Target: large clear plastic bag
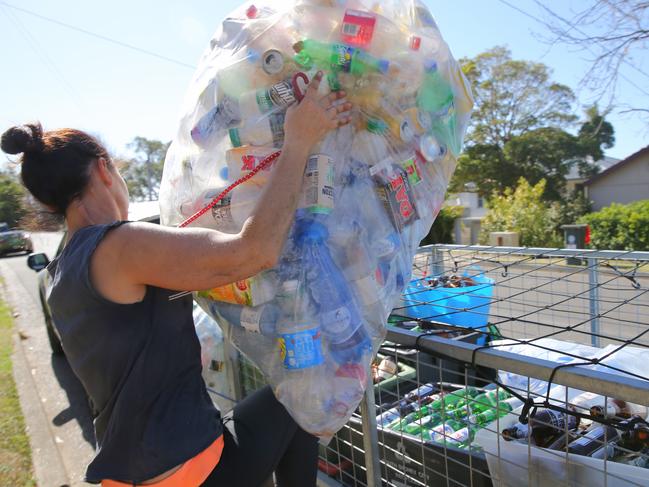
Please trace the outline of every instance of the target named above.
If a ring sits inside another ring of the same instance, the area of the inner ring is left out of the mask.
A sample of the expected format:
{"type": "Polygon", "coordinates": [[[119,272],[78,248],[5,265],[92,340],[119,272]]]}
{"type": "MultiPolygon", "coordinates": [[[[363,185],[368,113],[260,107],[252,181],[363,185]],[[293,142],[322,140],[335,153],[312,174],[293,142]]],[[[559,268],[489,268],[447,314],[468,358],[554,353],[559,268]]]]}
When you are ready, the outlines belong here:
{"type": "Polygon", "coordinates": [[[385,334],[386,318],[410,279],[412,259],[421,239],[427,234],[444,201],[447,185],[456,165],[473,102],[468,85],[427,8],[420,1],[301,1],[249,2],[230,15],[215,34],[191,83],[177,133],[166,158],[160,200],[163,225],[179,225],[211,202],[234,182],[234,188],[190,224],[230,233],[238,233],[250,215],[273,168],[266,159],[282,147],[284,114],[319,69],[325,72],[321,93],[344,88],[354,107],[352,124],[329,133],[308,159],[300,205],[278,266],[273,270],[221,288],[196,293],[197,302],[221,323],[228,338],[264,372],[276,395],[303,428],[327,441],[347,420],[359,403],[369,380],[371,360],[385,334]]]}

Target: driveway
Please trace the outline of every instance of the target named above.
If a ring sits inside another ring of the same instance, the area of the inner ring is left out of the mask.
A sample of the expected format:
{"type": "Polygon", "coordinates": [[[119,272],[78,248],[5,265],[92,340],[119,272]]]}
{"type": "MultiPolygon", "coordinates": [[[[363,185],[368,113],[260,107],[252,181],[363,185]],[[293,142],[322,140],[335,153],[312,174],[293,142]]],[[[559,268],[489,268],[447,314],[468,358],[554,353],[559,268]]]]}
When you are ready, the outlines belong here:
{"type": "MultiPolygon", "coordinates": [[[[14,358],[14,373],[29,434],[36,480],[39,487],[89,485],[82,482],[85,467],[94,454],[94,437],[92,421],[83,390],[64,357],[52,355],[48,340],[39,298],[36,274],[26,266],[26,255],[11,255],[0,259],[0,275],[4,281],[3,297],[14,310],[16,331],[14,358]]],[[[46,252],[51,259],[54,254],[61,237],[60,233],[33,233],[35,252],[46,252]]]]}

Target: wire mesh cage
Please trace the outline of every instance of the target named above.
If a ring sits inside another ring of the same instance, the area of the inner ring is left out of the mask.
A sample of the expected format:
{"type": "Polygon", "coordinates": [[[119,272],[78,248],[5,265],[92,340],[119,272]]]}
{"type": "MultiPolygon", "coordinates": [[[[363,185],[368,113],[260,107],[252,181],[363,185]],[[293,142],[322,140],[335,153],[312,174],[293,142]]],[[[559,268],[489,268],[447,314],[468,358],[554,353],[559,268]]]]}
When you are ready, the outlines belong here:
{"type": "MultiPolygon", "coordinates": [[[[374,379],[359,409],[328,445],[320,448],[321,483],[348,486],[514,486],[579,485],[598,486],[649,485],[649,426],[647,419],[649,392],[646,365],[649,361],[649,254],[633,252],[446,246],[436,245],[420,249],[414,263],[412,280],[390,318],[388,336],[376,359],[374,379]]],[[[263,376],[243,358],[238,368],[244,395],[264,384],[263,376]]]]}

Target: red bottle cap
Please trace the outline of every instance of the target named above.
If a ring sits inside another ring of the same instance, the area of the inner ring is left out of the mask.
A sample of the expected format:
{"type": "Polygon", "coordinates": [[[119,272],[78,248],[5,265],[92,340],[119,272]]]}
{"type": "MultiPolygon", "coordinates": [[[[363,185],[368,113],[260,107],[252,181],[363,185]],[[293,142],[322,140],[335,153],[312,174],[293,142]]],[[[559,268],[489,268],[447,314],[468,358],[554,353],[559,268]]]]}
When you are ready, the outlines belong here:
{"type": "Polygon", "coordinates": [[[246,10],[246,16],[250,19],[254,19],[257,17],[258,11],[257,7],[253,4],[246,10]]]}
{"type": "Polygon", "coordinates": [[[412,36],[410,46],[411,50],[417,51],[420,49],[421,45],[421,38],[417,36],[412,36]]]}

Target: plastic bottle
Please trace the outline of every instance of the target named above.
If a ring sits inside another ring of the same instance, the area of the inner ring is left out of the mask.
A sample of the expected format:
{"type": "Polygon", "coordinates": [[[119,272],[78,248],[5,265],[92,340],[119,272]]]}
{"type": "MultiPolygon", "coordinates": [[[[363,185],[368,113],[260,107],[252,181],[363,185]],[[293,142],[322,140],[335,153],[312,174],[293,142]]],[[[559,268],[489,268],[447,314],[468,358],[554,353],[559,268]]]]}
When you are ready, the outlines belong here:
{"type": "Polygon", "coordinates": [[[516,423],[512,426],[508,428],[503,429],[501,433],[503,438],[507,441],[511,441],[515,440],[526,439],[529,437],[529,424],[516,423]]]}
{"type": "Polygon", "coordinates": [[[285,281],[282,285],[278,299],[282,312],[282,316],[277,325],[282,361],[285,368],[290,371],[296,371],[321,366],[324,362],[320,327],[314,315],[306,294],[301,291],[298,281],[285,281]]]}
{"type": "Polygon", "coordinates": [[[350,363],[357,363],[371,351],[371,343],[363,323],[360,311],[352,296],[348,283],[334,262],[326,245],[328,231],[323,224],[315,220],[301,220],[296,223],[300,226],[297,237],[304,252],[303,266],[306,270],[306,279],[310,294],[313,298],[323,335],[326,339],[329,352],[334,360],[339,364],[350,363]]]}
{"type": "Polygon", "coordinates": [[[208,148],[211,142],[216,141],[219,133],[225,133],[226,130],[240,125],[242,121],[238,105],[235,99],[226,96],[224,99],[202,116],[191,131],[191,138],[200,148],[208,148]]]}
{"type": "Polygon", "coordinates": [[[569,453],[586,456],[588,456],[609,442],[613,442],[619,438],[619,432],[614,427],[606,425],[594,425],[582,436],[571,442],[568,446],[566,450],[569,453]]]}
{"type": "Polygon", "coordinates": [[[277,277],[275,271],[265,271],[252,277],[209,290],[197,292],[199,296],[213,300],[228,303],[255,307],[268,302],[275,298],[277,290],[277,277]]]}
{"type": "Polygon", "coordinates": [[[351,74],[357,76],[374,72],[386,74],[388,72],[390,64],[387,60],[375,58],[362,50],[342,43],[325,43],[310,39],[306,39],[295,44],[294,49],[298,53],[295,57],[295,61],[301,66],[309,68],[315,64],[322,69],[329,69],[351,74]]]}
{"type": "Polygon", "coordinates": [[[578,427],[580,421],[578,417],[549,409],[539,409],[529,420],[529,426],[533,440],[535,445],[542,447],[546,446],[553,441],[557,434],[560,434],[567,430],[572,430],[578,427]]]}
{"type": "Polygon", "coordinates": [[[275,84],[268,88],[245,93],[240,99],[238,103],[240,118],[243,121],[256,119],[264,115],[277,110],[283,110],[292,104],[296,102],[294,90],[291,81],[286,80],[275,84]]]}
{"type": "Polygon", "coordinates": [[[244,145],[261,146],[272,146],[279,149],[283,144],[284,138],[284,128],[285,112],[278,112],[276,113],[271,113],[261,119],[255,120],[240,127],[229,129],[229,136],[233,147],[240,147],[244,145]]]}
{"type": "Polygon", "coordinates": [[[219,313],[232,325],[242,327],[248,331],[261,334],[270,337],[276,337],[277,334],[276,329],[280,313],[279,307],[271,302],[257,307],[253,307],[243,306],[226,303],[220,303],[217,309],[219,313]]]}
{"type": "Polygon", "coordinates": [[[385,160],[388,156],[388,142],[386,138],[388,130],[386,123],[378,119],[369,119],[366,124],[366,129],[357,133],[354,137],[350,156],[353,160],[361,162],[371,167],[385,160]]]}
{"type": "Polygon", "coordinates": [[[428,61],[425,67],[426,73],[417,98],[417,102],[419,109],[430,114],[432,125],[432,132],[441,143],[451,148],[454,154],[458,155],[461,149],[461,144],[458,140],[457,131],[457,122],[454,101],[454,95],[450,85],[439,72],[436,61],[428,61]]]}
{"type": "Polygon", "coordinates": [[[418,408],[428,400],[433,401],[434,397],[430,395],[438,389],[432,384],[424,384],[413,391],[405,395],[404,398],[388,406],[386,411],[377,416],[377,425],[384,427],[406,415],[418,408]]]}
{"type": "MultiPolygon", "coordinates": [[[[298,210],[321,214],[330,214],[334,207],[334,178],[335,170],[333,157],[329,154],[322,150],[316,150],[308,159],[304,175],[304,182],[299,204],[298,205],[298,210]]],[[[323,149],[321,145],[316,149],[323,149]]]]}
{"type": "MultiPolygon", "coordinates": [[[[189,225],[191,227],[208,228],[220,231],[226,233],[237,233],[241,230],[236,223],[232,215],[231,194],[227,194],[214,206],[189,225]]],[[[207,190],[198,197],[195,202],[182,204],[179,209],[181,215],[185,218],[189,218],[212,202],[225,188],[224,187],[207,190]]]]}

